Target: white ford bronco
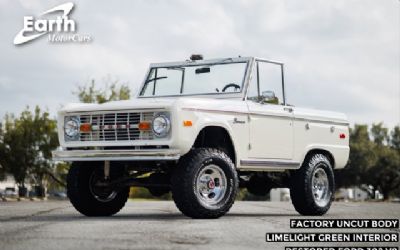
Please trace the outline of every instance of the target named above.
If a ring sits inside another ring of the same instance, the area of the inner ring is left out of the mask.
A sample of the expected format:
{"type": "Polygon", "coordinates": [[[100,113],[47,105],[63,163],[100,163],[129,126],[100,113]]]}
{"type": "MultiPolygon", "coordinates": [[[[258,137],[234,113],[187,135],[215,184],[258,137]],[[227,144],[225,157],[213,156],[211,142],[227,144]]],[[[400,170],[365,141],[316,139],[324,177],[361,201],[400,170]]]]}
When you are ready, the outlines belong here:
{"type": "Polygon", "coordinates": [[[79,212],[88,216],[106,216],[116,214],[126,204],[131,186],[146,187],[152,195],[159,196],[171,192],[175,204],[182,213],[193,218],[217,218],[227,213],[234,202],[239,188],[246,188],[253,195],[267,195],[272,188],[289,187],[292,204],[301,215],[323,215],[328,211],[334,196],[335,186],[333,170],[343,168],[347,163],[349,152],[349,137],[348,120],[344,114],[296,107],[287,104],[282,63],[251,57],[244,57],[203,60],[202,55],[194,55],[187,61],[151,64],[137,96],[131,100],[110,102],[103,104],[69,104],[58,112],[58,130],[61,149],[53,152],[54,160],[72,162],[67,179],[67,190],[70,201],[79,212]]]}

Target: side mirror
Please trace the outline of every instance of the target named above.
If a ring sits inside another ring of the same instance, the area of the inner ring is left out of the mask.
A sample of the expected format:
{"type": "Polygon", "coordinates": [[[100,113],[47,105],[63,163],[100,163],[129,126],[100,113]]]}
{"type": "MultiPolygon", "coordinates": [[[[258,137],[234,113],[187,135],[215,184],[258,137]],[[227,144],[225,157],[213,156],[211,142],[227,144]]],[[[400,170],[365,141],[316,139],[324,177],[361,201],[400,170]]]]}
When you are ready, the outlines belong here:
{"type": "Polygon", "coordinates": [[[274,92],[275,91],[263,91],[262,94],[262,103],[279,104],[279,101],[274,92]]]}

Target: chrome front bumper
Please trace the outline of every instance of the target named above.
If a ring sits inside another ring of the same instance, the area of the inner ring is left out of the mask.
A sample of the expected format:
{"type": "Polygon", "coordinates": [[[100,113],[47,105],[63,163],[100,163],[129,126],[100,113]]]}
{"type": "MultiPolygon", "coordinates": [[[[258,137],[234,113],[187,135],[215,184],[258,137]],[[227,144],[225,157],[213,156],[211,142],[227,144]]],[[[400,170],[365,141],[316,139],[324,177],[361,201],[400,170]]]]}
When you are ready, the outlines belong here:
{"type": "Polygon", "coordinates": [[[66,151],[62,150],[57,150],[52,152],[53,160],[58,161],[134,161],[157,160],[178,160],[180,157],[179,150],[173,149],[156,149],[152,150],[70,150],[66,151]]]}

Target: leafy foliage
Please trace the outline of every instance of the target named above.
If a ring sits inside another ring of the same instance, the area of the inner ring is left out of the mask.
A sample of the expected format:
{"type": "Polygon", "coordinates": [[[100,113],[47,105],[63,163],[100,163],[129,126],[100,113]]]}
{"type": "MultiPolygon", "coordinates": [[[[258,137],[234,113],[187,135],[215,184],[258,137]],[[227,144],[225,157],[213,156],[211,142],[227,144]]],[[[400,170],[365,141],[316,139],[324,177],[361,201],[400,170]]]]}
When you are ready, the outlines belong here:
{"type": "Polygon", "coordinates": [[[398,151],[400,155],[400,126],[396,126],[392,131],[391,133],[390,146],[394,149],[398,151]]]}
{"type": "Polygon", "coordinates": [[[56,129],[56,121],[49,118],[49,113],[41,111],[39,107],[36,107],[33,113],[27,107],[17,119],[12,115],[5,115],[4,124],[1,134],[0,153],[0,163],[7,172],[12,174],[17,184],[23,187],[28,175],[35,184],[42,185],[46,172],[51,170],[53,166],[51,159],[51,151],[55,149],[58,145],[58,139],[56,129]]]}
{"type": "Polygon", "coordinates": [[[94,79],[91,80],[89,84],[85,84],[84,86],[78,86],[78,90],[76,92],[72,92],[79,98],[79,100],[84,103],[103,103],[111,101],[122,100],[126,100],[130,98],[130,90],[127,83],[119,84],[119,81],[110,77],[104,78],[104,88],[102,89],[97,87],[94,79]]]}
{"type": "Polygon", "coordinates": [[[387,128],[383,127],[382,123],[373,124],[369,132],[367,125],[355,125],[350,134],[350,154],[349,161],[346,167],[342,170],[337,171],[336,179],[338,186],[347,187],[351,186],[368,187],[365,191],[370,191],[371,198],[373,198],[375,190],[379,190],[383,195],[386,200],[392,194],[396,194],[400,193],[400,152],[399,148],[400,140],[400,130],[399,125],[395,127],[390,134],[387,128]]]}
{"type": "Polygon", "coordinates": [[[65,189],[66,185],[67,174],[71,164],[68,162],[59,162],[55,164],[55,165],[52,172],[47,172],[49,179],[47,186],[49,190],[54,190],[61,191],[65,189]]]}
{"type": "MultiPolygon", "coordinates": [[[[3,126],[1,122],[0,124],[0,156],[1,158],[2,154],[1,152],[4,151],[3,146],[4,148],[3,137],[4,137],[3,126]]],[[[6,171],[5,167],[2,165],[1,164],[1,159],[0,161],[0,181],[5,179],[6,171]]]]}
{"type": "Polygon", "coordinates": [[[384,127],[382,123],[377,123],[379,124],[373,124],[371,130],[371,134],[373,138],[374,143],[379,146],[381,146],[385,144],[389,141],[388,129],[384,127]]]}

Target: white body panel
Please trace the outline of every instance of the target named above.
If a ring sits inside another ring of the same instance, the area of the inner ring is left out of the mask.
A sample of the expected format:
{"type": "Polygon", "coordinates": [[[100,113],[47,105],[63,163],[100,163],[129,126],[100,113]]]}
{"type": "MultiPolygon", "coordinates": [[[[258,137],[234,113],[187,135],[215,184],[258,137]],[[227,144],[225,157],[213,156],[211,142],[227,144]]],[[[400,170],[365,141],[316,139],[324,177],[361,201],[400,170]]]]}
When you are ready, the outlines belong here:
{"type": "Polygon", "coordinates": [[[293,115],[284,109],[286,107],[279,105],[272,105],[256,103],[251,101],[247,101],[249,110],[250,122],[250,148],[248,156],[250,158],[284,159],[289,160],[293,159],[293,115]]]}
{"type": "MultiPolygon", "coordinates": [[[[132,100],[113,102],[102,104],[69,104],[59,111],[58,122],[59,137],[62,148],[68,148],[72,153],[74,148],[116,146],[166,146],[178,155],[174,159],[187,153],[192,147],[200,131],[207,126],[216,126],[224,128],[230,136],[234,146],[236,157],[236,168],[241,169],[268,171],[273,171],[300,167],[307,153],[313,149],[324,150],[330,153],[334,161],[334,168],[343,168],[347,163],[349,152],[349,139],[348,122],[345,114],[278,105],[261,104],[246,100],[246,90],[240,93],[234,94],[188,97],[136,98],[132,100]],[[122,141],[64,141],[64,116],[87,113],[124,112],[130,112],[153,111],[165,111],[170,112],[171,120],[171,130],[169,136],[161,139],[122,141]],[[183,121],[192,120],[192,126],[183,126],[183,121]],[[264,164],[263,160],[271,162],[270,167],[264,164]],[[340,138],[340,134],[344,134],[346,138],[340,138]]],[[[250,57],[239,60],[249,60],[249,65],[253,64],[250,57]]],[[[247,82],[250,77],[247,71],[245,78],[247,82]]]]}

